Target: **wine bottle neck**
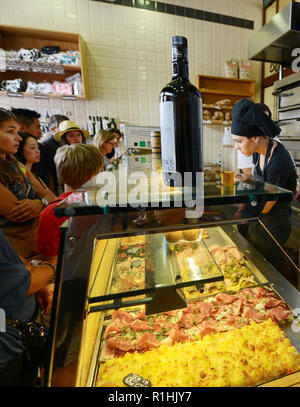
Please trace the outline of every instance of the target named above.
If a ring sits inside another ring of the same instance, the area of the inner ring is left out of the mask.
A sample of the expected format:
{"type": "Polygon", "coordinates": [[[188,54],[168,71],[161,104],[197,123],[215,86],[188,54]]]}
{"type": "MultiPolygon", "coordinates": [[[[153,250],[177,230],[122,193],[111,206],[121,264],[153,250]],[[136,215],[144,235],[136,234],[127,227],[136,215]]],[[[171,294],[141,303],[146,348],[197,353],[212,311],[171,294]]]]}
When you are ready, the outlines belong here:
{"type": "Polygon", "coordinates": [[[174,79],[179,76],[183,77],[184,79],[189,80],[189,70],[188,63],[181,61],[173,61],[172,64],[172,78],[174,79]]]}

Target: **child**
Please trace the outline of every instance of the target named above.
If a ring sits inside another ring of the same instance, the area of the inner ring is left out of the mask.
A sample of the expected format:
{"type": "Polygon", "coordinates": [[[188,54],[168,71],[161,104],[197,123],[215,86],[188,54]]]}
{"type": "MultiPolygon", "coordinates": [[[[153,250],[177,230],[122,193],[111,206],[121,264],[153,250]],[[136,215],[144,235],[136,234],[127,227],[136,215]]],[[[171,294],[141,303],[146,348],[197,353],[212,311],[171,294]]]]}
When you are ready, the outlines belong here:
{"type": "Polygon", "coordinates": [[[82,144],[75,144],[73,145],[66,145],[58,149],[54,159],[59,180],[64,186],[64,193],[59,196],[58,199],[52,202],[43,210],[40,216],[37,238],[37,245],[39,253],[46,258],[54,257],[58,255],[60,235],[59,228],[68,217],[56,217],[54,213],[54,207],[68,196],[75,190],[85,183],[95,175],[103,170],[104,164],[103,156],[95,146],[82,144]]]}

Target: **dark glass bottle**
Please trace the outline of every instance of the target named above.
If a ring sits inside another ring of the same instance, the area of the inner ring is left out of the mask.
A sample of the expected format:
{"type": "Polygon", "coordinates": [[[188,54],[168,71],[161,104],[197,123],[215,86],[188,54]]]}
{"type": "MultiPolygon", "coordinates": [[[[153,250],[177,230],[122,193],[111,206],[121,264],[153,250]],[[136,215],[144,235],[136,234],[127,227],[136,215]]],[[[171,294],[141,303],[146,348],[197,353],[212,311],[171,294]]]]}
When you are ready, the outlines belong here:
{"type": "Polygon", "coordinates": [[[160,115],[162,164],[164,176],[164,182],[170,186],[179,186],[184,183],[184,173],[192,173],[192,184],[196,185],[196,176],[197,172],[203,172],[202,143],[202,101],[200,92],[189,80],[188,55],[187,38],[180,36],[174,36],[172,39],[172,81],[165,86],[160,93],[160,115]]]}

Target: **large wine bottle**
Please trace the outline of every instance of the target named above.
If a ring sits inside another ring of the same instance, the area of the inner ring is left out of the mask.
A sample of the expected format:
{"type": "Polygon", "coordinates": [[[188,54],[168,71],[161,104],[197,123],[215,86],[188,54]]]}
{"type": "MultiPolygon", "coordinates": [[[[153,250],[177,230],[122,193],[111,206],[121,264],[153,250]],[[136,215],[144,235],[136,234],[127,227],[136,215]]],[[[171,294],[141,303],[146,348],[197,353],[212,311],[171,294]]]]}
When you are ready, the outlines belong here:
{"type": "Polygon", "coordinates": [[[192,173],[192,184],[196,184],[196,174],[203,171],[202,144],[202,102],[201,95],[198,89],[190,83],[189,78],[187,38],[180,36],[174,36],[172,39],[172,81],[163,88],[160,94],[160,116],[162,165],[165,185],[176,186],[184,185],[184,173],[192,173]]]}

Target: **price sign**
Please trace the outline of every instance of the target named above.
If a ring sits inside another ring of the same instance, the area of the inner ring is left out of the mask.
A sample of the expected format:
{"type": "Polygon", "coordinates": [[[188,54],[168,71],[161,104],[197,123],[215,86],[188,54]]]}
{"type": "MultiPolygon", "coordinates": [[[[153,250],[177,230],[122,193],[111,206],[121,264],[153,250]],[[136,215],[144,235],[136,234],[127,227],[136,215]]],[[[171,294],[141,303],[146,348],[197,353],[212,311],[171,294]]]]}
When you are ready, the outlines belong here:
{"type": "Polygon", "coordinates": [[[39,99],[48,99],[50,98],[48,94],[43,94],[35,93],[34,96],[34,98],[39,99]]]}
{"type": "Polygon", "coordinates": [[[65,100],[77,100],[77,96],[73,95],[62,95],[62,99],[65,100]]]}
{"type": "Polygon", "coordinates": [[[52,69],[50,65],[51,64],[45,63],[43,64],[41,64],[41,72],[46,73],[52,73],[52,69]]]}
{"type": "Polygon", "coordinates": [[[7,91],[7,96],[10,97],[19,97],[23,98],[24,97],[23,93],[19,92],[11,92],[7,91]]]}
{"type": "Polygon", "coordinates": [[[6,70],[12,70],[17,71],[18,69],[18,65],[17,61],[8,59],[6,61],[6,70]]]}
{"type": "Polygon", "coordinates": [[[33,72],[42,72],[42,70],[41,65],[37,62],[33,62],[31,66],[32,73],[33,72]]]}
{"type": "Polygon", "coordinates": [[[130,387],[151,387],[151,382],[147,379],[146,379],[139,375],[137,374],[131,373],[129,374],[123,378],[123,383],[130,387]]]}
{"type": "Polygon", "coordinates": [[[28,63],[24,61],[21,61],[20,63],[19,61],[18,68],[19,71],[28,72],[30,71],[30,67],[28,63]]]}
{"type": "Polygon", "coordinates": [[[52,69],[53,73],[60,75],[63,75],[64,73],[64,67],[62,65],[58,64],[53,64],[52,69]]]}

